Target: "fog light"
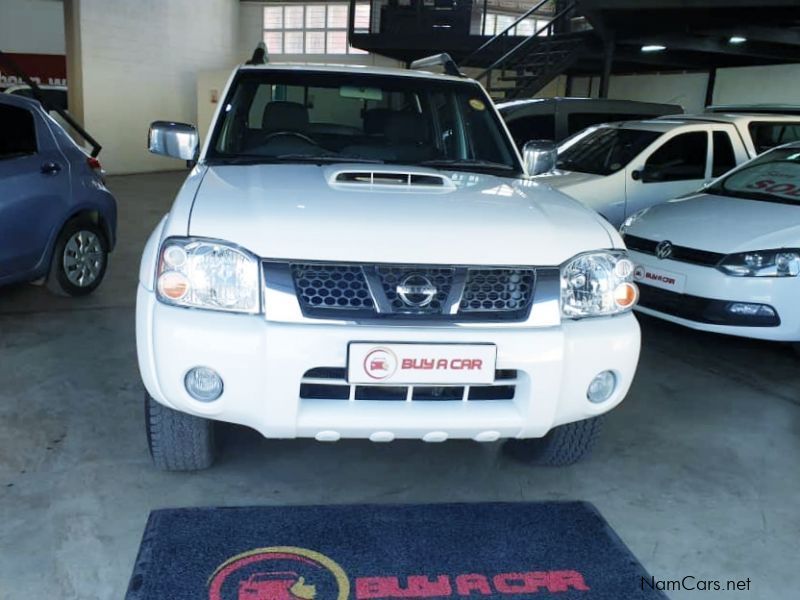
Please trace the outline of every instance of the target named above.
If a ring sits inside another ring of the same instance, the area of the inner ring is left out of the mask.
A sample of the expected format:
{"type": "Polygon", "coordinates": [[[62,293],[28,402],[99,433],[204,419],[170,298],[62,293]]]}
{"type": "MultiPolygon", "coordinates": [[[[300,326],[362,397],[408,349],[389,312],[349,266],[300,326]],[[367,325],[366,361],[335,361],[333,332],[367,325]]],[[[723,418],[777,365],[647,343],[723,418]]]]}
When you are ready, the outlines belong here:
{"type": "Polygon", "coordinates": [[[614,373],[610,371],[603,371],[596,376],[588,387],[587,394],[587,398],[594,403],[600,403],[609,399],[616,388],[616,377],[614,373]]]}
{"type": "Polygon", "coordinates": [[[223,391],[223,383],[221,377],[212,369],[205,367],[195,367],[187,372],[185,379],[185,387],[188,393],[195,399],[202,402],[211,402],[219,398],[223,391]]]}
{"type": "Polygon", "coordinates": [[[775,312],[773,308],[767,305],[751,303],[730,303],[727,307],[728,311],[733,314],[749,316],[770,317],[775,317],[775,312]]]}

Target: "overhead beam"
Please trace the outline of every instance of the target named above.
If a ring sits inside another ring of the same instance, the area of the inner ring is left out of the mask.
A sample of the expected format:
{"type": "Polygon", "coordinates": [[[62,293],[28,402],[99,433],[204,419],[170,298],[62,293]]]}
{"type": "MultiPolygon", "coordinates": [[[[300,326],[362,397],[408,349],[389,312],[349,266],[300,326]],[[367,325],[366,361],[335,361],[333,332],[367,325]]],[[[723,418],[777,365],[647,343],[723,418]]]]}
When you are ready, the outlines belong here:
{"type": "Polygon", "coordinates": [[[707,36],[729,37],[735,35],[740,35],[746,37],[748,41],[752,41],[795,46],[800,46],[800,30],[774,27],[745,25],[743,26],[732,26],[727,27],[703,30],[697,32],[707,36]]]}
{"type": "Polygon", "coordinates": [[[790,62],[795,62],[799,59],[797,49],[757,43],[747,43],[736,45],[715,38],[673,34],[669,35],[658,35],[635,39],[625,39],[624,44],[644,45],[657,43],[665,45],[668,49],[673,49],[731,56],[750,57],[790,62]]]}

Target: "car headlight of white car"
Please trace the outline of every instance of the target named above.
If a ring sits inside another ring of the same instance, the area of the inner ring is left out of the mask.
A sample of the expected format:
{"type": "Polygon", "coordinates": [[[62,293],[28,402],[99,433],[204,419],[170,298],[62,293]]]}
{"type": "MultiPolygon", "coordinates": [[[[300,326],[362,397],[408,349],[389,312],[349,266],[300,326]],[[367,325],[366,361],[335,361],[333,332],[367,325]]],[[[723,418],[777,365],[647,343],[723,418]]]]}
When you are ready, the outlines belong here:
{"type": "Polygon", "coordinates": [[[634,266],[624,251],[596,251],[579,255],[566,262],[561,268],[561,308],[563,316],[570,318],[577,318],[614,315],[631,310],[638,298],[638,288],[633,282],[634,266]]]}
{"type": "Polygon", "coordinates": [[[169,238],[163,244],[160,252],[156,280],[157,297],[162,302],[177,306],[246,313],[260,312],[260,279],[258,259],[247,251],[234,245],[219,241],[194,238],[169,238]]]}
{"type": "Polygon", "coordinates": [[[747,252],[728,255],[718,264],[718,269],[727,275],[743,277],[796,277],[800,272],[800,249],[778,249],[770,250],[747,252]]]}

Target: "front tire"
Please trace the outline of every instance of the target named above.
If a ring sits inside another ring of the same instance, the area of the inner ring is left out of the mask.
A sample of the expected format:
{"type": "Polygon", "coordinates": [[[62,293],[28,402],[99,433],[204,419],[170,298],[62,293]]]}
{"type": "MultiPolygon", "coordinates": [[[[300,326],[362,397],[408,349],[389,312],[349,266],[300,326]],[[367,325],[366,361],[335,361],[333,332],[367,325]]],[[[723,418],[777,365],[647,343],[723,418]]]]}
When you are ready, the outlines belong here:
{"type": "Polygon", "coordinates": [[[594,446],[599,436],[602,420],[600,416],[589,419],[570,423],[556,427],[542,438],[534,439],[511,439],[506,442],[503,449],[505,453],[513,458],[533,465],[550,466],[566,466],[574,464],[588,455],[594,446]]]}
{"type": "Polygon", "coordinates": [[[72,221],[66,224],[58,236],[54,249],[47,281],[47,287],[54,294],[64,296],[85,296],[94,291],[100,284],[106,272],[109,249],[107,240],[101,228],[93,222],[81,219],[72,221]]]}
{"type": "Polygon", "coordinates": [[[145,392],[145,416],[148,446],[154,465],[162,471],[192,471],[206,469],[213,464],[216,454],[216,448],[213,421],[173,410],[160,404],[145,392]]]}

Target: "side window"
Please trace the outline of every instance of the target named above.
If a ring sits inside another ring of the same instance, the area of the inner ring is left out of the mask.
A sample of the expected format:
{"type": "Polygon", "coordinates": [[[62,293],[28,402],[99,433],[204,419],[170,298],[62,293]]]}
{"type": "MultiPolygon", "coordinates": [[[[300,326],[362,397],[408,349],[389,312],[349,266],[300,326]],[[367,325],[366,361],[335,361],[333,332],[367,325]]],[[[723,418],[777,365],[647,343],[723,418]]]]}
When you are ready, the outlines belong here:
{"type": "Polygon", "coordinates": [[[722,175],[736,166],[736,160],[732,142],[728,133],[721,131],[715,131],[713,134],[713,155],[712,176],[717,177],[722,175]]]}
{"type": "Polygon", "coordinates": [[[5,105],[0,105],[0,159],[8,158],[35,153],[37,149],[34,119],[32,114],[28,109],[5,105]]]}
{"type": "Polygon", "coordinates": [[[706,132],[691,132],[678,135],[669,140],[649,157],[645,165],[642,180],[646,183],[693,180],[705,179],[708,145],[708,136],[706,132]]]}
{"type": "Polygon", "coordinates": [[[749,126],[750,134],[757,153],[762,153],[772,148],[783,144],[800,140],[800,123],[760,122],[752,122],[749,126]]]}
{"type": "Polygon", "coordinates": [[[555,140],[555,116],[551,114],[545,115],[527,116],[507,121],[507,125],[516,144],[520,149],[527,142],[533,140],[555,140]]]}

